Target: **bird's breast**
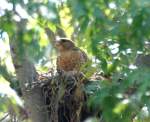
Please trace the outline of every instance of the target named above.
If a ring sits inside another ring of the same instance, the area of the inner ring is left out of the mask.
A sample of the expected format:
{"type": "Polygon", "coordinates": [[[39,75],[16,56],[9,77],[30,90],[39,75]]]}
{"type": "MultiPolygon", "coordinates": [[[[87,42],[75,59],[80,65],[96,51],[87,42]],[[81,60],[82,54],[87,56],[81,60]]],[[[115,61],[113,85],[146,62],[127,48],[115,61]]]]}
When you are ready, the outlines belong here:
{"type": "Polygon", "coordinates": [[[77,51],[67,51],[69,52],[61,53],[59,57],[58,55],[57,61],[57,65],[60,70],[69,71],[71,71],[75,69],[79,69],[81,67],[79,66],[81,62],[81,57],[79,52],[77,51]]]}

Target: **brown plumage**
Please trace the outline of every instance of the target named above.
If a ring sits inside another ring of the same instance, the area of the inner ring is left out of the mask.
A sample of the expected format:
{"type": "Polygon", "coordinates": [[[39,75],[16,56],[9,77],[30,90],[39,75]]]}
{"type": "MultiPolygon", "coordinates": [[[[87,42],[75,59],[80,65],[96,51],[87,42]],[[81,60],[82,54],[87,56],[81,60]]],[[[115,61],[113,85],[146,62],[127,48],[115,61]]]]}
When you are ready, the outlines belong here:
{"type": "Polygon", "coordinates": [[[57,71],[60,72],[64,73],[64,76],[69,76],[69,77],[67,77],[69,82],[69,80],[70,76],[71,76],[71,85],[68,81],[66,85],[66,93],[67,99],[64,99],[67,109],[65,109],[66,111],[68,108],[69,112],[68,114],[67,110],[66,112],[69,116],[66,118],[68,118],[68,122],[80,122],[81,113],[83,105],[83,103],[85,100],[85,95],[83,89],[84,82],[83,81],[83,75],[81,79],[79,74],[78,73],[80,74],[82,67],[82,65],[86,64],[87,60],[88,62],[88,58],[87,56],[80,48],[76,47],[74,43],[70,40],[65,38],[61,38],[55,42],[55,46],[59,54],[57,58],[57,71]],[[72,75],[76,75],[77,74],[75,77],[79,77],[75,80],[73,77],[72,79],[72,75]],[[72,82],[72,81],[74,81],[73,85],[72,82]],[[69,97],[68,95],[69,92],[69,97]],[[70,90],[71,89],[73,90],[70,90]]]}
{"type": "Polygon", "coordinates": [[[64,38],[60,38],[60,39],[56,41],[55,46],[58,51],[59,54],[57,58],[57,70],[59,71],[63,71],[67,72],[72,71],[78,71],[76,72],[80,71],[81,66],[86,63],[88,59],[87,56],[82,50],[75,46],[75,45],[71,40],[64,38]]]}

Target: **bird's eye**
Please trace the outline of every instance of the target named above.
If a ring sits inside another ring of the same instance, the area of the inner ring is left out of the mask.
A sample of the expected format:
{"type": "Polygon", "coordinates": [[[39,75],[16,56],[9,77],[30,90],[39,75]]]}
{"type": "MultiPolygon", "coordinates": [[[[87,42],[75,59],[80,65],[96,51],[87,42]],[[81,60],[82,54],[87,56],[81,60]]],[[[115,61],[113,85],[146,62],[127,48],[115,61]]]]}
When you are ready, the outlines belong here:
{"type": "Polygon", "coordinates": [[[66,40],[64,39],[62,39],[61,42],[66,42],[66,40]]]}

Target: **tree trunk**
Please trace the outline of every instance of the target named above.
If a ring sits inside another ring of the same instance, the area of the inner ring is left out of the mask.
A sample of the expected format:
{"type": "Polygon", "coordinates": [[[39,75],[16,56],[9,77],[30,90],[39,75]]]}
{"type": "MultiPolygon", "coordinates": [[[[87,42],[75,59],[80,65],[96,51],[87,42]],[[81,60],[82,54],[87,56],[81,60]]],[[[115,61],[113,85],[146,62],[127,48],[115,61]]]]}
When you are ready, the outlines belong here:
{"type": "Polygon", "coordinates": [[[31,117],[32,122],[47,122],[48,120],[48,115],[46,111],[46,110],[43,109],[45,105],[44,102],[44,98],[42,95],[41,88],[36,86],[33,86],[32,83],[37,81],[37,74],[34,66],[29,60],[26,54],[25,50],[21,44],[23,40],[21,40],[22,38],[20,34],[20,32],[24,33],[24,25],[26,24],[24,20],[20,21],[22,22],[17,23],[18,29],[16,33],[11,37],[10,38],[10,49],[13,62],[18,80],[19,80],[21,89],[23,94],[23,98],[25,103],[25,106],[29,114],[30,119],[31,117]]]}

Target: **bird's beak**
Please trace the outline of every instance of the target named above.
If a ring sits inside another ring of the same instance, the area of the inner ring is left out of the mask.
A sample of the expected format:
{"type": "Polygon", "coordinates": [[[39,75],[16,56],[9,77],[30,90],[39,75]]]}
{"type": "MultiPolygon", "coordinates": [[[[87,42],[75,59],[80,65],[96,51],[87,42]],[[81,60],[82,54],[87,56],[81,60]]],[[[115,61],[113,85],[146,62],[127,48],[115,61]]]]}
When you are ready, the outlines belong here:
{"type": "Polygon", "coordinates": [[[60,44],[60,39],[57,37],[55,41],[55,46],[59,46],[60,44]]]}

